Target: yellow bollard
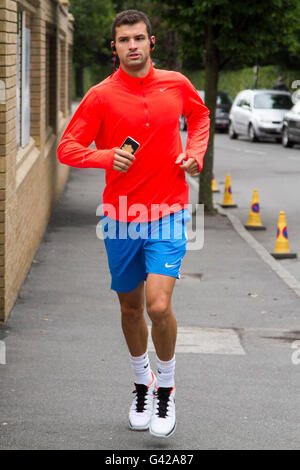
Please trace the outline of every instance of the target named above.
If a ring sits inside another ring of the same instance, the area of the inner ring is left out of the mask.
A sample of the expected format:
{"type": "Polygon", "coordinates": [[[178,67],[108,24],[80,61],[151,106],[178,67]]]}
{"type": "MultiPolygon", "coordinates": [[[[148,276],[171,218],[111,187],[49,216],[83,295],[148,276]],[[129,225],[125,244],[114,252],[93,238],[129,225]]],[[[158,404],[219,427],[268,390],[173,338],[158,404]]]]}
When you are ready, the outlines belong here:
{"type": "Polygon", "coordinates": [[[217,193],[219,193],[220,192],[218,188],[217,187],[214,174],[212,176],[212,188],[211,186],[212,192],[217,193]]]}
{"type": "Polygon", "coordinates": [[[256,188],[253,193],[253,197],[251,206],[249,218],[247,224],[244,226],[249,230],[265,230],[266,227],[262,224],[260,216],[260,207],[258,195],[258,191],[256,188]]]}
{"type": "Polygon", "coordinates": [[[272,256],[277,259],[292,258],[296,258],[298,254],[290,252],[287,230],[287,226],[285,216],[285,211],[280,211],[279,217],[278,221],[277,234],[274,253],[272,253],[272,256]]]}
{"type": "Polygon", "coordinates": [[[226,208],[233,208],[238,207],[233,201],[232,194],[231,183],[229,174],[227,174],[226,177],[225,189],[223,201],[221,205],[221,207],[226,208]]]}

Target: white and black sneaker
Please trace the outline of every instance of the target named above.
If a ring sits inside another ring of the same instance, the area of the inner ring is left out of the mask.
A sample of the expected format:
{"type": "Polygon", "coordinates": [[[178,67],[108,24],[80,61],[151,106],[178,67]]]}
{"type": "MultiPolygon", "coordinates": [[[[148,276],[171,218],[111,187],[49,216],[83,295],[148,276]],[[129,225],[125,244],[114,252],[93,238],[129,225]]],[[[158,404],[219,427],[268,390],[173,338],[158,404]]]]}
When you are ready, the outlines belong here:
{"type": "Polygon", "coordinates": [[[175,387],[171,388],[159,387],[158,389],[156,386],[156,390],[154,394],[154,401],[152,417],[151,418],[149,430],[151,435],[158,437],[167,438],[171,436],[175,432],[176,424],[175,401],[175,387]]]}
{"type": "Polygon", "coordinates": [[[136,395],[132,403],[129,413],[129,427],[133,430],[137,430],[142,431],[148,429],[153,409],[153,396],[155,387],[156,377],[151,370],[152,377],[152,381],[148,385],[140,384],[135,383],[135,390],[132,392],[136,395]]]}

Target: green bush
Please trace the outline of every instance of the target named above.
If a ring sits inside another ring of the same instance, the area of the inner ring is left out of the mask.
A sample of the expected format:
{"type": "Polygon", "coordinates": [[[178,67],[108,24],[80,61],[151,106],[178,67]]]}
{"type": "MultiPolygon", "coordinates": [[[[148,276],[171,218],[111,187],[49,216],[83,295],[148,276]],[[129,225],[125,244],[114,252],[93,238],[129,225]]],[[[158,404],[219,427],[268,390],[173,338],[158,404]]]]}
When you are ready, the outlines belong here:
{"type": "MultiPolygon", "coordinates": [[[[234,98],[238,92],[244,89],[254,87],[254,69],[251,67],[239,70],[229,71],[224,71],[220,72],[219,79],[218,89],[229,93],[234,98]]],[[[274,65],[269,66],[264,66],[259,69],[258,84],[258,88],[264,89],[262,88],[268,89],[272,88],[276,81],[278,76],[282,76],[286,84],[292,93],[295,91],[291,86],[294,80],[300,80],[300,71],[290,70],[284,69],[274,65]]],[[[204,74],[205,74],[204,70],[190,72],[185,70],[183,73],[190,79],[197,89],[204,89],[205,78],[204,74]]]]}
{"type": "MultiPolygon", "coordinates": [[[[224,71],[220,72],[218,89],[229,93],[234,98],[238,92],[244,89],[254,87],[254,71],[253,66],[239,70],[229,71],[224,71]]],[[[291,92],[296,91],[290,87],[294,80],[300,80],[300,70],[298,71],[285,69],[275,65],[271,65],[269,66],[264,66],[259,69],[258,88],[272,88],[276,81],[278,76],[282,76],[286,84],[289,88],[291,92]]],[[[84,70],[84,87],[85,93],[94,85],[102,81],[113,72],[113,65],[100,66],[98,65],[94,65],[84,70]]],[[[197,89],[204,89],[205,78],[204,74],[205,74],[204,70],[192,71],[184,70],[183,72],[191,81],[197,89]]],[[[74,70],[73,73],[73,100],[75,96],[75,85],[74,70]]]]}

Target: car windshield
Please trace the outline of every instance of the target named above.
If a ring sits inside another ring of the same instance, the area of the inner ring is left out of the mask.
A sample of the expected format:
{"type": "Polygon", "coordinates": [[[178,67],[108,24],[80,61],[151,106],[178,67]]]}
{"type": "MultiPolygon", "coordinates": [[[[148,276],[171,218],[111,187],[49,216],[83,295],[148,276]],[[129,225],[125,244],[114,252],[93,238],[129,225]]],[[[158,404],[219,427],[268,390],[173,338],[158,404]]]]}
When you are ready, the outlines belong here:
{"type": "Polygon", "coordinates": [[[218,93],[217,100],[217,105],[232,105],[232,99],[229,94],[223,93],[218,93]]]}
{"type": "Polygon", "coordinates": [[[254,108],[261,109],[290,109],[293,105],[293,103],[290,96],[289,95],[281,94],[275,94],[268,93],[264,94],[257,94],[254,98],[254,108]]]}

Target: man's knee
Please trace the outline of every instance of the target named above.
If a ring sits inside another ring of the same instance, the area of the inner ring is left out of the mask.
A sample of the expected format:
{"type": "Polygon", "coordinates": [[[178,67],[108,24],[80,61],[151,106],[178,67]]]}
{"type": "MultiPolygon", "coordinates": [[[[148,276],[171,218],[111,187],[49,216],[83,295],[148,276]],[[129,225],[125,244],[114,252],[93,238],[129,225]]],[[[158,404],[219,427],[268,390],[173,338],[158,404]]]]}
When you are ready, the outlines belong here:
{"type": "Polygon", "coordinates": [[[147,312],[151,320],[154,324],[162,326],[167,322],[168,318],[171,314],[170,302],[168,297],[166,296],[160,296],[155,299],[147,304],[147,312]]]}
{"type": "Polygon", "coordinates": [[[122,305],[121,303],[121,309],[122,319],[128,322],[132,322],[133,323],[139,321],[143,315],[144,311],[144,305],[131,306],[129,305],[122,305]]]}

